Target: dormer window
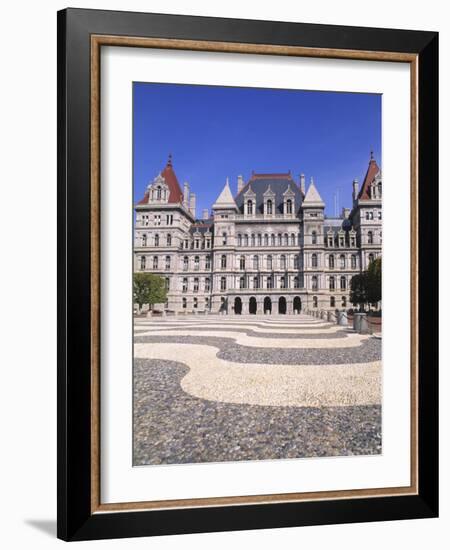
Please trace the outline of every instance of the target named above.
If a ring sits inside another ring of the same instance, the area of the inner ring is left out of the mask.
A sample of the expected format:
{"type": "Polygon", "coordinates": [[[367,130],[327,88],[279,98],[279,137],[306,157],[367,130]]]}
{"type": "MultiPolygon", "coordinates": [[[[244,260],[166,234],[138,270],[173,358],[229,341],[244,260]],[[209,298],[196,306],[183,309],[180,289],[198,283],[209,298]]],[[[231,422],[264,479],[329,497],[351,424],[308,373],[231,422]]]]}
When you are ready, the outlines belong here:
{"type": "Polygon", "coordinates": [[[266,214],[271,215],[273,214],[273,203],[271,199],[268,199],[266,205],[266,214]]]}
{"type": "Polygon", "coordinates": [[[248,201],[247,199],[247,214],[249,215],[253,215],[253,202],[250,198],[248,201]]]}
{"type": "Polygon", "coordinates": [[[286,204],[286,214],[292,214],[292,201],[291,199],[287,199],[286,204]]]}

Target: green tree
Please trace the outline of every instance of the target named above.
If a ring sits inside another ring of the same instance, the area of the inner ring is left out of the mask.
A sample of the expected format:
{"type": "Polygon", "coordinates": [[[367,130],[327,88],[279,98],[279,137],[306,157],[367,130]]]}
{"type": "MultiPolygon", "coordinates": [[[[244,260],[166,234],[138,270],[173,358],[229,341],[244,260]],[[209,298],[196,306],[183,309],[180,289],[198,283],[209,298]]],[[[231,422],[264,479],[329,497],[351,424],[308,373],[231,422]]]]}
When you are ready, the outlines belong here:
{"type": "Polygon", "coordinates": [[[378,303],[382,298],[382,262],[381,258],[377,258],[377,259],[371,262],[368,268],[367,273],[367,302],[373,304],[378,303]]]}
{"type": "Polygon", "coordinates": [[[364,310],[364,306],[367,302],[367,278],[368,280],[367,272],[363,272],[353,276],[350,283],[350,302],[355,306],[359,306],[360,310],[364,310]]]}
{"type": "Polygon", "coordinates": [[[149,304],[150,308],[156,303],[162,303],[166,301],[167,292],[165,286],[165,281],[163,277],[150,273],[135,273],[133,279],[133,293],[134,303],[138,303],[140,310],[144,304],[149,304]]]}

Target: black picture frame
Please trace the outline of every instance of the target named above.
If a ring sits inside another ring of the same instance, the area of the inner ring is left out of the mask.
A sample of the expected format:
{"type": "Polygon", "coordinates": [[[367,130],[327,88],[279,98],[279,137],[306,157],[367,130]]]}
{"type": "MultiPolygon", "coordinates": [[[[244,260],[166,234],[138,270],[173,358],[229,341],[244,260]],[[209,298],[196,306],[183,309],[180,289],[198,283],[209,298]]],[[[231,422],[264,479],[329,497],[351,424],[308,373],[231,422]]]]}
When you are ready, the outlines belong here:
{"type": "Polygon", "coordinates": [[[58,11],[58,360],[58,537],[64,541],[267,528],[437,517],[438,510],[438,33],[431,32],[185,16],[78,9],[58,11]],[[361,51],[403,52],[417,55],[418,63],[418,221],[418,363],[418,494],[403,496],[257,504],[92,513],[91,499],[93,479],[91,453],[91,362],[92,352],[91,329],[91,185],[91,119],[90,72],[92,35],[126,36],[276,45],[361,51]]]}

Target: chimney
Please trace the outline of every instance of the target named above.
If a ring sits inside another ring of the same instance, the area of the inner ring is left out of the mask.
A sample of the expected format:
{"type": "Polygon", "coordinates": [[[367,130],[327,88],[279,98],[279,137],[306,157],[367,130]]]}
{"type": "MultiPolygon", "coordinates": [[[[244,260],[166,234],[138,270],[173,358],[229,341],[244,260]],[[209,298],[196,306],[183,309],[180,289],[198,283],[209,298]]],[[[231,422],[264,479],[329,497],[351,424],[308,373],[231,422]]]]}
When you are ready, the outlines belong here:
{"type": "Polygon", "coordinates": [[[300,176],[300,189],[304,196],[305,194],[305,175],[302,173],[300,176]]]}
{"type": "Polygon", "coordinates": [[[206,208],[202,210],[202,219],[204,220],[208,220],[209,218],[209,212],[207,208],[206,208]]]}
{"type": "Polygon", "coordinates": [[[242,175],[239,175],[237,179],[237,193],[239,194],[242,190],[244,186],[245,185],[244,180],[242,175]]]}
{"type": "Polygon", "coordinates": [[[354,203],[357,199],[358,194],[359,190],[359,186],[358,181],[359,180],[355,179],[353,181],[353,191],[352,195],[353,201],[354,203]]]}
{"type": "Polygon", "coordinates": [[[189,209],[189,186],[188,182],[184,182],[183,193],[183,204],[186,209],[189,209]]]}
{"type": "Polygon", "coordinates": [[[341,216],[343,219],[347,219],[349,218],[350,210],[349,208],[343,207],[341,216]]]}
{"type": "Polygon", "coordinates": [[[193,193],[190,194],[190,200],[189,198],[190,204],[189,209],[191,213],[194,218],[196,217],[196,195],[193,193]]]}

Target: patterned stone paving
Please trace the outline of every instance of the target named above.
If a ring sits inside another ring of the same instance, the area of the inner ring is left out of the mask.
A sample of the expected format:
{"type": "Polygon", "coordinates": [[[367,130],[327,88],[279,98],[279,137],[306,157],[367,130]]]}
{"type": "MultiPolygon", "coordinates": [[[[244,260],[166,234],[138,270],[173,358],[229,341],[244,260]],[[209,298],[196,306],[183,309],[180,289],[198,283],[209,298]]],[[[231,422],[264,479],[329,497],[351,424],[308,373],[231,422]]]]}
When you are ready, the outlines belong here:
{"type": "Polygon", "coordinates": [[[346,329],[304,316],[285,316],[266,318],[247,316],[236,318],[214,316],[190,317],[183,318],[140,319],[135,322],[134,371],[134,465],[167,464],[377,454],[381,452],[381,339],[357,335],[346,329]]]}

